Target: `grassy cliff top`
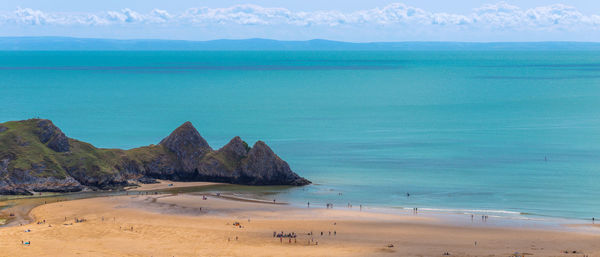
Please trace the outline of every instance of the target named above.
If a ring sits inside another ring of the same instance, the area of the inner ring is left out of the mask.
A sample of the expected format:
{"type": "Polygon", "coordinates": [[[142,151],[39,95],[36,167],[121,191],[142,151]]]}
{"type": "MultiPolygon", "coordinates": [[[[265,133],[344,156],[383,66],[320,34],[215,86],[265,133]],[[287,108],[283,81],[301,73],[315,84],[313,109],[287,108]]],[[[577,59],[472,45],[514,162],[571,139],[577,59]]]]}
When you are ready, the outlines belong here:
{"type": "MultiPolygon", "coordinates": [[[[128,151],[117,149],[107,149],[97,148],[90,144],[67,137],[69,150],[65,152],[58,152],[47,145],[51,142],[45,143],[39,139],[49,128],[40,126],[40,122],[51,122],[47,120],[37,119],[0,123],[0,161],[9,159],[8,171],[28,170],[33,171],[33,175],[43,177],[53,176],[60,179],[65,178],[68,174],[66,169],[75,168],[85,170],[88,176],[96,176],[116,173],[115,167],[124,156],[133,159],[148,158],[164,151],[161,146],[151,146],[138,148],[128,151]]],[[[57,133],[63,132],[52,124],[50,129],[57,133]]]]}

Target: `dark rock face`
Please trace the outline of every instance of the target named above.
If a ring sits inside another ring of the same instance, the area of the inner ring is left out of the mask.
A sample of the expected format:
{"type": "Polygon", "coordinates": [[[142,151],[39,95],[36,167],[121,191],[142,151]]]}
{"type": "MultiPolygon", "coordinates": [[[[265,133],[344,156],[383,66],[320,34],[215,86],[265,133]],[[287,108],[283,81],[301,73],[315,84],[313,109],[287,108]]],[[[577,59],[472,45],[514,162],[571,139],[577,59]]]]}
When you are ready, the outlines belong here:
{"type": "Polygon", "coordinates": [[[99,168],[93,166],[88,168],[84,167],[69,167],[67,171],[72,178],[79,183],[95,189],[104,189],[102,190],[117,188],[128,185],[128,180],[132,179],[136,179],[140,177],[140,175],[136,173],[129,173],[126,171],[122,171],[116,172],[112,174],[108,174],[100,176],[89,176],[88,172],[97,173],[99,168]]]}
{"type": "Polygon", "coordinates": [[[180,168],[187,173],[194,172],[203,156],[212,150],[206,141],[193,126],[190,122],[185,122],[185,123],[172,132],[169,136],[163,139],[159,144],[164,146],[169,150],[175,153],[181,165],[180,168]]]}
{"type": "Polygon", "coordinates": [[[40,120],[38,123],[39,132],[38,136],[40,141],[45,144],[51,149],[57,152],[65,152],[69,151],[69,144],[68,139],[62,131],[57,127],[49,120],[40,120]]]}
{"type": "Polygon", "coordinates": [[[226,156],[237,159],[239,160],[248,156],[248,151],[250,150],[249,146],[239,137],[237,136],[230,140],[230,142],[220,149],[218,151],[226,156]]]}
{"type": "Polygon", "coordinates": [[[6,127],[0,126],[0,133],[5,131],[9,129],[6,127]]]}
{"type": "Polygon", "coordinates": [[[301,177],[292,171],[287,163],[280,158],[263,142],[259,141],[251,148],[239,137],[234,137],[228,144],[214,152],[196,130],[188,121],[174,131],[171,135],[159,143],[176,155],[175,161],[165,156],[151,164],[145,163],[146,176],[179,180],[209,181],[251,185],[293,185],[298,186],[310,184],[311,182],[301,177]]]}
{"type": "Polygon", "coordinates": [[[9,170],[8,170],[10,159],[0,160],[0,178],[6,178],[0,181],[0,194],[15,195],[30,195],[34,192],[40,191],[47,192],[73,192],[80,191],[84,188],[79,182],[71,177],[57,177],[49,176],[45,177],[35,176],[34,174],[45,170],[47,168],[42,165],[37,165],[28,170],[17,170],[10,173],[16,175],[9,176],[9,170]]]}
{"type": "Polygon", "coordinates": [[[248,158],[243,161],[240,170],[240,175],[239,182],[244,184],[259,185],[303,185],[310,184],[310,181],[300,177],[290,169],[288,164],[280,158],[262,141],[257,141],[248,153],[248,158]]]}

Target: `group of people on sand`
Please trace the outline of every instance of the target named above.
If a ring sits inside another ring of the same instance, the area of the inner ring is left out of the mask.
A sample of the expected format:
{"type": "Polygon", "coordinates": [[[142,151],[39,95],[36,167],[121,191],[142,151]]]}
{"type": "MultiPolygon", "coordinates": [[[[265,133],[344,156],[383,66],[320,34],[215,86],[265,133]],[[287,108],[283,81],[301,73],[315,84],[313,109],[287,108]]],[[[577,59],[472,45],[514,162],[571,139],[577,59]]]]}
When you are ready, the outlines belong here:
{"type": "MultiPolygon", "coordinates": [[[[292,239],[294,243],[297,243],[297,240],[298,234],[294,232],[289,233],[285,233],[282,231],[278,233],[278,232],[274,231],[273,234],[273,238],[279,238],[281,244],[287,237],[287,239],[288,243],[292,244],[292,239]]],[[[307,241],[309,245],[313,243],[318,246],[318,241],[315,241],[313,235],[314,237],[314,233],[312,231],[306,234],[311,238],[307,241]]],[[[332,231],[328,231],[328,235],[331,236],[331,235],[336,236],[338,232],[334,230],[332,234],[332,231]]],[[[321,231],[319,236],[324,236],[325,232],[321,231]]]]}
{"type": "MultiPolygon", "coordinates": [[[[333,203],[327,203],[326,206],[327,209],[333,209],[333,203]]],[[[348,203],[347,206],[347,208],[351,208],[354,206],[350,203],[348,203]]],[[[310,202],[307,202],[307,208],[310,208],[310,202]]],[[[364,206],[360,205],[360,209],[362,212],[362,207],[364,206]]]]}
{"type": "MultiPolygon", "coordinates": [[[[483,222],[487,222],[488,218],[488,216],[486,215],[482,215],[481,218],[483,222]]],[[[474,219],[474,215],[472,214],[471,214],[471,220],[473,223],[474,219]]]]}
{"type": "Polygon", "coordinates": [[[278,233],[274,231],[273,234],[274,239],[275,237],[280,238],[296,238],[297,236],[298,235],[294,232],[293,232],[286,234],[282,231],[279,233],[278,233]]]}
{"type": "MultiPolygon", "coordinates": [[[[337,235],[337,231],[335,229],[333,232],[334,237],[335,236],[337,235]]],[[[324,232],[322,230],[320,233],[320,236],[324,236],[324,232]]],[[[312,230],[311,232],[308,233],[309,236],[312,236],[313,234],[312,230]]],[[[332,234],[332,232],[330,231],[328,231],[328,235],[331,236],[332,234]]]]}
{"type": "Polygon", "coordinates": [[[287,233],[287,234],[282,231],[279,233],[278,233],[274,231],[273,234],[273,238],[278,238],[280,239],[280,243],[283,243],[283,239],[286,238],[288,239],[288,243],[291,243],[293,238],[295,244],[296,242],[297,244],[297,235],[295,232],[287,233]]]}

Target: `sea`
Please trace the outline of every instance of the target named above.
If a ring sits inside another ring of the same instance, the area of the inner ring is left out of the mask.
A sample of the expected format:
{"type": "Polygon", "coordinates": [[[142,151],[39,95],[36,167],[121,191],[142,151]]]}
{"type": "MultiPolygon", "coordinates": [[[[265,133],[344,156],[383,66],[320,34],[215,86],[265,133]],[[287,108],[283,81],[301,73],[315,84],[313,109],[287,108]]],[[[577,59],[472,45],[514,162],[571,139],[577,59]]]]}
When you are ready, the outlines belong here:
{"type": "Polygon", "coordinates": [[[185,121],[191,121],[213,148],[218,149],[235,136],[240,136],[251,145],[262,139],[300,175],[312,181],[312,185],[304,187],[273,187],[238,189],[252,191],[265,191],[267,196],[299,205],[323,206],[327,203],[403,210],[407,209],[506,216],[587,220],[600,216],[600,52],[596,51],[488,51],[112,51],[0,52],[0,122],[38,117],[50,119],[69,136],[103,148],[133,148],[157,143],[185,121]]]}

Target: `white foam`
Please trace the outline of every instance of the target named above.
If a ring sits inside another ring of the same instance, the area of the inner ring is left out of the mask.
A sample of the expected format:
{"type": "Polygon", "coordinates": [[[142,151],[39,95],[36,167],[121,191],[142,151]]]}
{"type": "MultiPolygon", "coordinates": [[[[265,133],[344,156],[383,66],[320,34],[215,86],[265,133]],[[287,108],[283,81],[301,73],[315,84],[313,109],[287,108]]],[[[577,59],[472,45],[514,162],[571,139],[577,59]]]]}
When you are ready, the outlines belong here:
{"type": "MultiPolygon", "coordinates": [[[[452,209],[430,208],[418,208],[418,210],[426,211],[441,212],[459,213],[464,214],[495,214],[516,215],[520,215],[523,213],[519,212],[503,210],[497,210],[475,209],[452,209]]],[[[413,208],[406,207],[402,209],[408,210],[412,210],[413,208]]]]}

